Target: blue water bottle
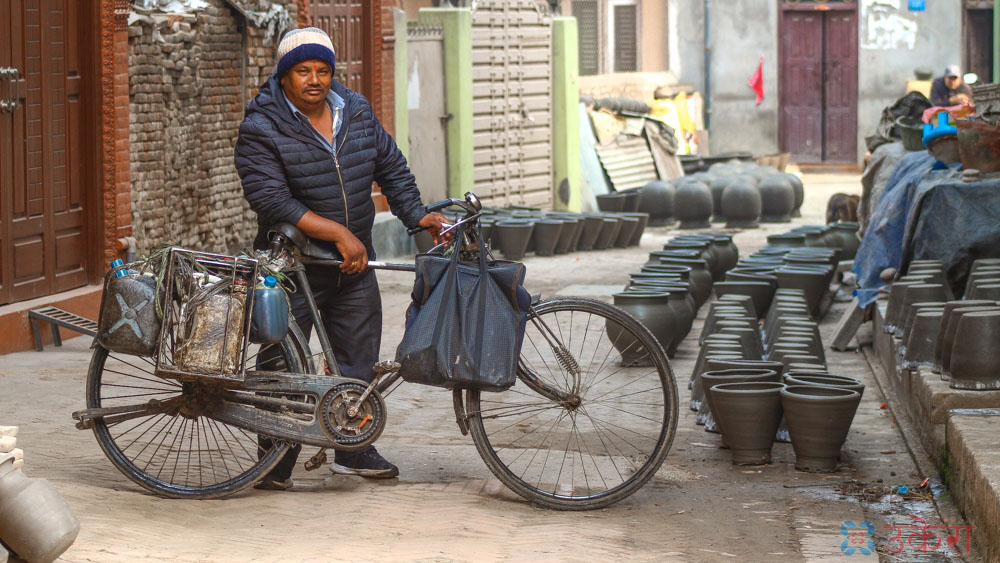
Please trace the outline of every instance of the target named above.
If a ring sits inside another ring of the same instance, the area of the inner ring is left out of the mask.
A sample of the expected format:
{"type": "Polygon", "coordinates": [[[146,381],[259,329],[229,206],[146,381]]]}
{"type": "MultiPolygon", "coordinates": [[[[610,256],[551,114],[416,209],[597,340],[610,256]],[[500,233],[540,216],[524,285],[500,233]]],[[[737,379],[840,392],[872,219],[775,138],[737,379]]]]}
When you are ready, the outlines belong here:
{"type": "Polygon", "coordinates": [[[258,285],[254,293],[254,300],[251,321],[250,338],[252,342],[260,344],[271,344],[279,342],[286,336],[288,328],[288,303],[283,290],[277,286],[277,279],[273,276],[266,276],[262,284],[258,285]]]}

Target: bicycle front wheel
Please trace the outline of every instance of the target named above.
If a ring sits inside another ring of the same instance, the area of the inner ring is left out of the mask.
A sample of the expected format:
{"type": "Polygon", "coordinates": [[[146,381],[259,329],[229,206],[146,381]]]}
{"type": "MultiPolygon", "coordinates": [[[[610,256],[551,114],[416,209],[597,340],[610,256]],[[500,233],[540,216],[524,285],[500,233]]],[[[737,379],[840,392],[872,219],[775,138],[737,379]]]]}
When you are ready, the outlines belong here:
{"type": "Polygon", "coordinates": [[[631,495],[655,474],[669,451],[677,426],[677,390],[665,352],[648,329],[624,311],[600,301],[578,298],[555,298],[535,305],[529,317],[518,365],[518,379],[515,385],[502,393],[466,392],[470,431],[481,456],[498,479],[522,497],[549,508],[565,510],[587,510],[605,507],[631,495]]]}

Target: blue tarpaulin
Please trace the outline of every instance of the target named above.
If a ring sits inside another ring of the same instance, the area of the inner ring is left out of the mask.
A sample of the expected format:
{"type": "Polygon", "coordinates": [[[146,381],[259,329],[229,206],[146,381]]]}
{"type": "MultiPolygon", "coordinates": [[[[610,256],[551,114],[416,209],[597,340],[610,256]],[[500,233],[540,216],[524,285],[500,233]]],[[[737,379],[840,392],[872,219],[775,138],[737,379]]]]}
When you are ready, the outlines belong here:
{"type": "Polygon", "coordinates": [[[876,300],[879,288],[884,285],[879,276],[884,269],[892,267],[903,273],[912,259],[941,259],[953,289],[960,293],[972,259],[1000,255],[1000,179],[991,179],[970,183],[963,182],[958,167],[946,168],[925,151],[908,153],[898,163],[874,211],[854,261],[853,271],[857,274],[858,289],[855,293],[862,307],[876,300]]]}

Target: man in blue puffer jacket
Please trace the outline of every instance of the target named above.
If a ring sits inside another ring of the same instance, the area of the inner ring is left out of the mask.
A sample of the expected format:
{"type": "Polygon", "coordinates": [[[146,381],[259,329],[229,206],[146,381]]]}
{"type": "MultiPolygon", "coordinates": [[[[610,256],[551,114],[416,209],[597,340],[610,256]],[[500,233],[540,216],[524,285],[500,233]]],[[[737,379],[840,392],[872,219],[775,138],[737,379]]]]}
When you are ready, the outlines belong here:
{"type": "MultiPolygon", "coordinates": [[[[372,367],[377,362],[381,335],[381,302],[376,277],[366,264],[374,257],[371,232],[376,211],[371,197],[371,183],[377,181],[394,214],[409,228],[425,226],[436,239],[444,226],[444,216],[427,212],[405,159],[389,134],[382,128],[367,99],[332,79],[335,62],[333,45],[328,35],[318,28],[308,28],[289,31],[278,45],[276,71],[247,107],[235,149],[235,162],[248,203],[258,216],[257,249],[266,246],[267,231],[272,225],[283,222],[296,225],[317,244],[337,253],[345,262],[340,268],[308,267],[306,272],[343,376],[372,381],[372,367]]],[[[335,473],[389,479],[399,472],[372,447],[360,452],[337,452],[330,469],[335,473]]],[[[257,487],[283,490],[292,486],[291,473],[301,447],[296,445],[257,487]]],[[[292,312],[307,339],[312,331],[312,319],[303,295],[290,295],[292,312]]],[[[260,438],[262,452],[272,447],[268,439],[260,438]]]]}

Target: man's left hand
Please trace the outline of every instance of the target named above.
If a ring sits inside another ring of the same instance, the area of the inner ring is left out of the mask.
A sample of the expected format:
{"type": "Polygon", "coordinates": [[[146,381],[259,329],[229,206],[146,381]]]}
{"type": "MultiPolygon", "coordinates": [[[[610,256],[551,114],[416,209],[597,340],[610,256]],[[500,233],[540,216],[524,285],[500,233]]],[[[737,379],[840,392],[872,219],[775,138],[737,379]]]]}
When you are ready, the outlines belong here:
{"type": "Polygon", "coordinates": [[[447,220],[442,214],[435,212],[426,215],[419,221],[418,226],[426,228],[433,238],[435,243],[439,243],[443,240],[451,240],[451,234],[447,233],[442,236],[442,232],[448,225],[447,220]]]}

